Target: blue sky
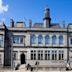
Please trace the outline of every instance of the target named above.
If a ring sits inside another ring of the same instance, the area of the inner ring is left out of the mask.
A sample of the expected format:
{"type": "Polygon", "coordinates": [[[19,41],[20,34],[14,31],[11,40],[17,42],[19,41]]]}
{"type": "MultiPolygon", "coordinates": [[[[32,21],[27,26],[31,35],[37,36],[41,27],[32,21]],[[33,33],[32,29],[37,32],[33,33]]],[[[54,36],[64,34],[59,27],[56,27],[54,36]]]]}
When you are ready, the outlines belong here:
{"type": "Polygon", "coordinates": [[[15,22],[18,21],[25,21],[27,26],[28,26],[28,20],[31,19],[32,19],[32,21],[33,23],[38,22],[43,22],[44,12],[45,7],[48,6],[50,8],[50,12],[51,18],[52,19],[51,22],[54,23],[60,23],[61,26],[61,23],[64,19],[67,26],[68,23],[72,23],[72,0],[0,0],[1,1],[0,4],[0,21],[4,20],[7,26],[11,25],[10,24],[10,18],[13,18],[15,22]]]}

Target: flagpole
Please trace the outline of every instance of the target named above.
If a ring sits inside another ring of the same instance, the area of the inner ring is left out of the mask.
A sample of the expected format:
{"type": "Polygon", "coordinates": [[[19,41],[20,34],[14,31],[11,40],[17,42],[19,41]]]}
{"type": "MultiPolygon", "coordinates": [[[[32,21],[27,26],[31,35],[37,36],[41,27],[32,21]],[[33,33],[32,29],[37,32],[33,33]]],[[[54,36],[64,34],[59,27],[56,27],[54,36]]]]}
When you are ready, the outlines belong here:
{"type": "Polygon", "coordinates": [[[13,38],[11,34],[11,72],[12,72],[13,68],[13,38]]]}

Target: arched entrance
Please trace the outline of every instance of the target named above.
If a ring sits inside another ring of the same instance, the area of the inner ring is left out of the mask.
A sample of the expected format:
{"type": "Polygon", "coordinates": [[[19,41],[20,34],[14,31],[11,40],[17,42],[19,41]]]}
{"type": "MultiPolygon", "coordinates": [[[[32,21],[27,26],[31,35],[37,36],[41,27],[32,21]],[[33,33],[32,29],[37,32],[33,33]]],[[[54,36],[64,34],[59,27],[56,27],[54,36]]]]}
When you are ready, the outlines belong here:
{"type": "Polygon", "coordinates": [[[20,58],[21,60],[21,64],[26,64],[25,55],[26,54],[22,53],[20,58]]]}

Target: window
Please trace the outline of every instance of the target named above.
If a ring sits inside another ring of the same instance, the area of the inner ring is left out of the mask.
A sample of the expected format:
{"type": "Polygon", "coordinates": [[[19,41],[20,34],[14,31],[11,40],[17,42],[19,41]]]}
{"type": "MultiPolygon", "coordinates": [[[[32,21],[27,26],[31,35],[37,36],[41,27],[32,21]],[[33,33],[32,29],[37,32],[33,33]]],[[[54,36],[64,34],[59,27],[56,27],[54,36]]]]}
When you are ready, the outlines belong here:
{"type": "Polygon", "coordinates": [[[31,60],[36,60],[36,51],[34,50],[35,51],[31,50],[31,60]]]}
{"type": "Polygon", "coordinates": [[[50,51],[48,50],[49,51],[45,51],[45,60],[50,60],[50,51]]]}
{"type": "Polygon", "coordinates": [[[64,60],[64,51],[62,51],[62,60],[64,60]]]}
{"type": "Polygon", "coordinates": [[[52,51],[52,60],[57,60],[57,51],[52,51]]]}
{"type": "Polygon", "coordinates": [[[52,60],[54,60],[54,51],[52,51],[52,60]]]}
{"type": "Polygon", "coordinates": [[[40,51],[38,51],[38,60],[40,60],[40,51]]]}
{"type": "Polygon", "coordinates": [[[57,41],[56,37],[57,36],[52,36],[52,44],[56,44],[56,39],[57,41]]]}
{"type": "Polygon", "coordinates": [[[64,51],[59,51],[59,60],[64,60],[64,51]]]}
{"type": "Polygon", "coordinates": [[[55,51],[55,60],[57,60],[57,51],[55,51]]]}
{"type": "Polygon", "coordinates": [[[35,44],[35,39],[36,39],[35,35],[31,35],[31,44],[35,44]]]}
{"type": "Polygon", "coordinates": [[[41,51],[41,60],[43,60],[43,51],[41,51]]]}
{"type": "Polygon", "coordinates": [[[42,44],[42,39],[43,41],[42,35],[39,35],[38,38],[38,44],[42,44]]]}
{"type": "Polygon", "coordinates": [[[48,60],[50,60],[50,51],[48,51],[48,60]]]}
{"type": "Polygon", "coordinates": [[[72,44],[72,37],[70,40],[70,44],[72,44]]]}
{"type": "Polygon", "coordinates": [[[33,49],[31,52],[31,60],[33,60],[33,49]]]}
{"type": "Polygon", "coordinates": [[[13,39],[13,43],[19,44],[23,43],[23,36],[14,36],[13,39]]]}
{"type": "Polygon", "coordinates": [[[36,60],[36,51],[34,49],[34,60],[36,60]]]}
{"type": "Polygon", "coordinates": [[[43,60],[43,52],[44,51],[40,50],[38,52],[38,60],[43,60]]]}
{"type": "Polygon", "coordinates": [[[45,60],[47,60],[47,51],[45,51],[45,60]]]}
{"type": "Polygon", "coordinates": [[[45,37],[45,44],[49,44],[50,42],[50,38],[47,34],[45,37]]]}
{"type": "Polygon", "coordinates": [[[59,44],[63,44],[63,36],[59,36],[59,44]]]}
{"type": "Polygon", "coordinates": [[[3,35],[0,35],[0,47],[3,47],[3,35]]]}
{"type": "Polygon", "coordinates": [[[0,53],[0,64],[2,64],[2,59],[1,61],[2,58],[0,53]]]}

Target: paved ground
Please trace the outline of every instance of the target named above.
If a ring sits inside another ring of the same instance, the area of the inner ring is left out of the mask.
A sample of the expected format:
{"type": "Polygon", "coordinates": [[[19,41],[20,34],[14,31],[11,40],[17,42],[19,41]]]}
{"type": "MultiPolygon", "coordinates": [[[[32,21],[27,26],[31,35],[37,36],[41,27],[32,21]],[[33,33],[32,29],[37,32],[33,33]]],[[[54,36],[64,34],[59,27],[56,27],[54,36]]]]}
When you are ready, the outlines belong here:
{"type": "MultiPolygon", "coordinates": [[[[0,72],[31,72],[29,71],[24,70],[26,69],[16,70],[2,70],[1,68],[0,72]]],[[[31,71],[33,72],[72,72],[72,71],[50,71],[38,70],[39,71],[36,70],[34,71],[31,71]]]]}

